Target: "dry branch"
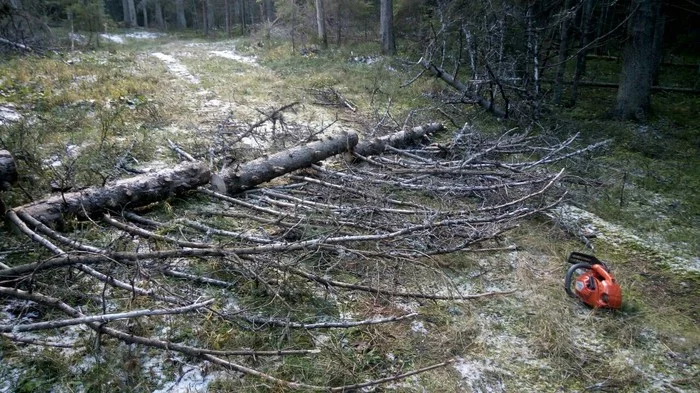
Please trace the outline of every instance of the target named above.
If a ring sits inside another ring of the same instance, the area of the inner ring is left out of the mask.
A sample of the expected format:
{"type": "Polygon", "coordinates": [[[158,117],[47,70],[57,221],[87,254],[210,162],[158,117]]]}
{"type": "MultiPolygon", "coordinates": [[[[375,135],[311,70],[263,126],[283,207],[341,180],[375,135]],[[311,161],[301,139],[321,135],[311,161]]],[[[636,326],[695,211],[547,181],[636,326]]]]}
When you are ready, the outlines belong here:
{"type": "Polygon", "coordinates": [[[0,332],[26,332],[40,330],[52,329],[94,322],[98,322],[102,323],[122,319],[131,319],[145,316],[168,315],[178,314],[190,312],[204,307],[214,302],[214,298],[205,301],[196,303],[186,306],[175,308],[166,309],[142,310],[136,310],[127,312],[88,316],[76,318],[60,320],[49,321],[27,324],[0,325],[0,332]]]}

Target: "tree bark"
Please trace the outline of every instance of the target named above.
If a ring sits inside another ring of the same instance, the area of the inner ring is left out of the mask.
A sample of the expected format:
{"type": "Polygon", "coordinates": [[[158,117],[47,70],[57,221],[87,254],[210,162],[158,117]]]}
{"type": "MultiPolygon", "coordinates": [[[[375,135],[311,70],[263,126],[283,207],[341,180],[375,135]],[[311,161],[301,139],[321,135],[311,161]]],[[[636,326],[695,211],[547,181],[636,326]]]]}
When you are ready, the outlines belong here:
{"type": "Polygon", "coordinates": [[[612,114],[617,119],[632,119],[641,121],[645,120],[650,107],[650,98],[656,59],[658,58],[655,52],[661,50],[660,45],[655,45],[655,32],[659,27],[658,19],[661,18],[661,10],[662,0],[633,0],[632,5],[632,14],[628,26],[628,40],[624,51],[622,72],[620,76],[620,85],[617,95],[617,102],[612,114]]]}
{"type": "Polygon", "coordinates": [[[58,195],[15,208],[12,211],[21,211],[52,226],[60,226],[65,217],[75,217],[82,219],[98,216],[108,210],[119,211],[125,208],[132,208],[163,200],[208,183],[210,179],[210,171],[204,163],[187,163],[179,165],[174,168],[121,180],[103,187],[93,187],[80,191],[58,195]]]}
{"type": "Polygon", "coordinates": [[[176,15],[176,25],[179,29],[183,29],[187,27],[186,19],[185,14],[184,0],[175,0],[176,15]]]}
{"type": "Polygon", "coordinates": [[[431,134],[443,130],[444,126],[440,123],[430,123],[425,125],[412,128],[412,129],[395,133],[385,136],[373,139],[360,141],[353,151],[358,154],[364,156],[379,155],[385,151],[387,146],[397,148],[401,148],[413,145],[427,134],[431,134]]]}
{"type": "Polygon", "coordinates": [[[154,17],[157,25],[159,29],[164,30],[165,26],[162,9],[161,0],[155,0],[155,9],[154,13],[155,13],[154,17]]]}
{"type": "Polygon", "coordinates": [[[279,152],[269,156],[265,156],[233,168],[227,169],[213,175],[211,182],[215,190],[222,193],[235,194],[251,188],[288,172],[306,167],[334,155],[351,150],[357,145],[358,137],[356,133],[345,133],[338,136],[334,136],[279,152]]]}
{"type": "Polygon", "coordinates": [[[315,0],[316,10],[316,16],[317,26],[318,38],[321,43],[323,49],[327,49],[328,45],[328,41],[325,22],[324,0],[315,0]]]}
{"type": "Polygon", "coordinates": [[[381,0],[380,13],[380,36],[382,53],[388,55],[392,55],[396,54],[396,49],[393,22],[393,0],[381,0]]]}
{"type": "Polygon", "coordinates": [[[8,190],[12,184],[16,183],[18,177],[15,163],[13,158],[9,151],[4,150],[0,150],[0,191],[8,190]]]}

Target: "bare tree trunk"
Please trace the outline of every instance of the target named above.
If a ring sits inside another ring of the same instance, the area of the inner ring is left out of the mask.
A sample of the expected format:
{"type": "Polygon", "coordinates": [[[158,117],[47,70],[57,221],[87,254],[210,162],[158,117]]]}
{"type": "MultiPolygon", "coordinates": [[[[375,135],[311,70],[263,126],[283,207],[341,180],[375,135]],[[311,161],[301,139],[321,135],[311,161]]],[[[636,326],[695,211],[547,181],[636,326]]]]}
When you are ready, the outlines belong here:
{"type": "Polygon", "coordinates": [[[397,132],[386,136],[373,139],[360,141],[353,151],[358,154],[364,156],[379,155],[385,152],[387,146],[398,148],[404,148],[415,144],[427,135],[443,130],[444,126],[440,123],[430,123],[423,126],[415,127],[409,130],[397,132]]]}
{"type": "Polygon", "coordinates": [[[146,0],[142,0],[141,4],[142,8],[143,18],[143,24],[144,28],[148,28],[148,21],[147,6],[147,2],[146,0]]]}
{"type": "Polygon", "coordinates": [[[563,82],[566,69],[566,63],[568,55],[569,35],[569,29],[571,18],[569,15],[571,4],[571,0],[565,0],[564,7],[561,16],[561,23],[560,40],[556,78],[556,83],[554,87],[554,95],[553,100],[555,104],[560,106],[563,92],[563,82]]]}
{"type": "Polygon", "coordinates": [[[583,0],[581,15],[581,30],[580,45],[581,47],[578,52],[577,57],[575,72],[573,80],[570,105],[572,106],[576,104],[578,93],[578,88],[582,77],[585,73],[586,61],[588,51],[588,46],[590,42],[590,29],[593,12],[593,0],[583,0]]]}
{"type": "Polygon", "coordinates": [[[184,0],[175,0],[176,16],[177,14],[176,21],[176,25],[179,29],[183,29],[187,27],[187,24],[185,14],[184,0]]]}
{"type": "Polygon", "coordinates": [[[212,30],[215,26],[215,20],[214,5],[212,0],[206,0],[206,9],[207,29],[208,31],[212,30]]]}
{"type": "Polygon", "coordinates": [[[9,151],[5,150],[0,150],[0,191],[9,189],[11,185],[17,181],[18,177],[15,163],[13,158],[9,151]]]}
{"type": "Polygon", "coordinates": [[[382,53],[388,55],[392,55],[396,54],[396,49],[393,22],[393,0],[381,0],[380,11],[380,36],[382,53]]]}
{"type": "Polygon", "coordinates": [[[123,20],[126,27],[136,27],[136,12],[134,4],[134,0],[122,0],[123,12],[123,20]]]}
{"type": "Polygon", "coordinates": [[[325,23],[324,0],[315,0],[316,12],[316,19],[317,25],[318,39],[321,43],[323,49],[327,49],[328,43],[326,28],[325,23]]]}
{"type": "Polygon", "coordinates": [[[161,1],[162,0],[155,0],[155,12],[154,10],[155,15],[154,17],[157,25],[159,29],[163,30],[165,27],[163,16],[161,1]]]}
{"type": "Polygon", "coordinates": [[[246,27],[246,17],[245,15],[246,11],[246,7],[245,0],[239,0],[240,12],[240,17],[242,29],[241,30],[244,35],[247,28],[246,27]]]}
{"type": "Polygon", "coordinates": [[[231,33],[230,6],[230,0],[224,0],[225,25],[226,33],[227,37],[229,38],[231,37],[231,33]]]}
{"type": "Polygon", "coordinates": [[[265,16],[267,22],[272,22],[275,18],[274,11],[274,7],[273,0],[264,0],[264,4],[265,16]]]}
{"type": "Polygon", "coordinates": [[[202,12],[201,17],[202,15],[202,28],[204,35],[208,35],[209,31],[208,14],[209,5],[209,0],[201,0],[202,12]]]}
{"type": "Polygon", "coordinates": [[[177,195],[207,183],[210,178],[210,171],[204,163],[185,163],[174,168],[121,180],[103,187],[93,187],[80,191],[53,196],[46,199],[15,208],[14,212],[20,210],[49,225],[60,225],[65,217],[77,217],[83,219],[96,216],[108,210],[120,211],[127,206],[132,207],[141,206],[166,199],[171,196],[177,195]]]}
{"type": "Polygon", "coordinates": [[[138,26],[137,22],[136,13],[136,9],[135,5],[134,0],[127,0],[127,1],[129,8],[129,14],[130,26],[132,27],[136,27],[138,26]]]}
{"type": "Polygon", "coordinates": [[[219,192],[231,194],[235,194],[270,180],[283,174],[306,167],[331,156],[351,150],[357,145],[358,137],[356,133],[345,133],[339,136],[330,137],[302,146],[295,147],[269,156],[265,156],[252,161],[218,173],[212,176],[212,185],[219,192]]]}
{"type": "Polygon", "coordinates": [[[628,40],[624,51],[623,68],[620,77],[620,86],[618,90],[616,106],[612,113],[617,119],[628,119],[645,120],[650,107],[650,99],[655,63],[660,56],[654,51],[661,51],[660,45],[655,45],[655,37],[659,24],[658,20],[661,16],[662,0],[633,0],[632,5],[632,15],[628,24],[628,40]]]}

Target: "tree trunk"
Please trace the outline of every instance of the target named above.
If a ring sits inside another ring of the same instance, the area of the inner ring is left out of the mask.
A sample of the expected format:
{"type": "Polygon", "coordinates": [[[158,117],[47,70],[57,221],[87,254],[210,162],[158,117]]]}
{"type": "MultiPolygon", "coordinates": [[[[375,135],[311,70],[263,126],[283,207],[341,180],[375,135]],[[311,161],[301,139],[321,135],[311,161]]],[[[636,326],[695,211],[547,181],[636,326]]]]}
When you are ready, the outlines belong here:
{"type": "Polygon", "coordinates": [[[275,18],[274,11],[274,7],[273,0],[264,0],[264,4],[265,16],[267,22],[272,22],[275,18]]]}
{"type": "Polygon", "coordinates": [[[328,45],[327,33],[326,30],[325,21],[324,0],[315,0],[316,10],[316,16],[317,26],[318,38],[321,43],[323,49],[327,49],[328,45]]]}
{"type": "Polygon", "coordinates": [[[162,9],[161,0],[155,0],[155,15],[154,17],[157,25],[159,29],[164,30],[165,26],[162,9]]]}
{"type": "Polygon", "coordinates": [[[645,120],[650,107],[650,99],[655,63],[658,56],[654,51],[660,51],[661,47],[654,44],[655,31],[659,28],[658,20],[661,16],[661,8],[662,0],[633,0],[632,5],[632,15],[628,24],[628,40],[624,50],[623,67],[620,77],[620,86],[618,90],[616,106],[612,113],[615,118],[626,119],[645,120]]]}
{"type": "Polygon", "coordinates": [[[571,4],[571,0],[565,0],[564,7],[561,18],[560,35],[560,40],[556,78],[556,83],[554,87],[554,95],[553,100],[555,104],[560,105],[562,97],[564,76],[566,69],[566,64],[568,55],[569,35],[569,29],[571,18],[569,15],[571,4]]]}
{"type": "Polygon", "coordinates": [[[225,25],[226,33],[227,37],[230,38],[231,36],[231,30],[230,9],[230,0],[224,0],[225,25]]]}
{"type": "Polygon", "coordinates": [[[187,27],[186,19],[185,17],[185,13],[184,0],[175,0],[176,16],[177,14],[176,21],[176,25],[179,29],[183,29],[187,27]]]}
{"type": "Polygon", "coordinates": [[[215,20],[214,5],[212,0],[206,0],[206,6],[207,10],[206,14],[207,22],[207,30],[209,31],[215,27],[215,20]]]}
{"type": "Polygon", "coordinates": [[[180,194],[205,184],[210,180],[210,171],[204,163],[187,163],[155,173],[145,174],[115,182],[104,187],[93,187],[80,191],[53,196],[46,199],[15,208],[14,211],[22,211],[42,221],[48,225],[56,226],[61,224],[66,217],[76,217],[82,219],[90,217],[95,217],[108,210],[120,211],[126,207],[132,208],[163,200],[169,197],[180,194]]]}
{"type": "Polygon", "coordinates": [[[138,26],[136,16],[136,9],[135,5],[134,0],[127,0],[128,5],[129,9],[129,27],[136,27],[138,26]]]}
{"type": "Polygon", "coordinates": [[[416,144],[419,141],[427,134],[431,134],[443,130],[444,126],[440,123],[432,123],[422,126],[415,127],[409,130],[397,132],[386,136],[373,139],[360,141],[353,151],[358,154],[364,156],[379,155],[383,153],[387,146],[398,148],[402,148],[416,144]]]}
{"type": "Polygon", "coordinates": [[[588,46],[590,42],[590,29],[593,12],[593,0],[583,0],[581,15],[581,30],[580,45],[581,47],[578,52],[577,57],[575,72],[573,80],[571,95],[570,105],[574,106],[577,100],[579,83],[582,77],[585,73],[586,62],[588,50],[588,46]]]}
{"type": "Polygon", "coordinates": [[[202,10],[202,28],[204,36],[208,35],[209,31],[209,23],[208,19],[209,7],[209,0],[201,0],[202,10]]]}
{"type": "Polygon", "coordinates": [[[142,0],[141,5],[142,5],[143,23],[144,28],[148,29],[148,19],[147,8],[147,4],[146,0],[142,0]]]}
{"type": "Polygon", "coordinates": [[[380,36],[382,53],[388,55],[392,55],[396,54],[396,49],[393,24],[393,0],[381,0],[380,13],[380,36]]]}
{"type": "Polygon", "coordinates": [[[0,191],[8,190],[12,184],[16,183],[18,177],[15,163],[13,158],[9,151],[4,150],[0,150],[0,191]]]}
{"type": "Polygon", "coordinates": [[[213,188],[222,193],[235,194],[251,188],[286,173],[309,166],[328,157],[351,150],[358,144],[358,134],[350,132],[337,136],[329,137],[304,145],[282,151],[269,156],[265,156],[241,165],[225,170],[213,175],[211,180],[213,188]]]}

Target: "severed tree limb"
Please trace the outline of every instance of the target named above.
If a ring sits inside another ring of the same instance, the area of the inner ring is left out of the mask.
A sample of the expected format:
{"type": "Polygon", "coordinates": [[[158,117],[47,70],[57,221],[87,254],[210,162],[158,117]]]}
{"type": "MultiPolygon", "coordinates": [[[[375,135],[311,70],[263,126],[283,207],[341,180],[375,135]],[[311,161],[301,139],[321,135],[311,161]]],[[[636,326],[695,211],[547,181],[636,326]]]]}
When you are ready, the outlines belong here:
{"type": "Polygon", "coordinates": [[[0,333],[0,336],[4,337],[9,340],[14,342],[32,345],[46,346],[50,347],[63,348],[70,348],[72,349],[76,347],[74,344],[69,344],[57,342],[52,342],[41,340],[36,338],[19,336],[11,333],[0,333]]]}
{"type": "Polygon", "coordinates": [[[21,210],[50,226],[60,225],[65,217],[77,217],[81,219],[97,216],[106,211],[110,210],[119,211],[125,208],[131,208],[144,205],[186,192],[209,182],[210,178],[210,171],[204,163],[184,163],[173,168],[120,180],[103,187],[93,187],[83,190],[51,197],[12,209],[16,211],[21,210]]]}
{"type": "Polygon", "coordinates": [[[122,319],[130,319],[145,316],[168,315],[187,313],[207,306],[213,303],[215,299],[210,299],[205,301],[195,303],[185,306],[176,308],[148,310],[148,309],[117,313],[99,315],[87,316],[69,319],[39,322],[28,324],[22,324],[0,325],[0,332],[26,332],[40,330],[52,329],[94,322],[104,323],[110,321],[122,319]]]}
{"type": "Polygon", "coordinates": [[[354,133],[344,133],[337,136],[324,137],[322,140],[289,149],[242,164],[233,168],[226,169],[212,176],[212,184],[217,192],[235,194],[251,188],[286,173],[309,166],[328,157],[353,149],[357,143],[359,137],[354,133]]]}
{"type": "Polygon", "coordinates": [[[330,322],[308,323],[303,323],[290,321],[286,321],[272,318],[263,318],[247,316],[241,316],[239,317],[253,324],[268,325],[272,325],[285,328],[312,329],[345,328],[348,328],[360,326],[381,324],[400,321],[413,318],[419,315],[416,313],[410,313],[405,315],[370,319],[359,321],[346,321],[330,322]]]}
{"type": "Polygon", "coordinates": [[[183,247],[196,248],[203,248],[201,249],[211,248],[212,245],[208,243],[204,243],[184,241],[161,235],[152,232],[132,225],[125,224],[113,219],[108,214],[104,214],[102,219],[109,224],[117,228],[130,234],[161,241],[163,241],[183,247]]]}
{"type": "Polygon", "coordinates": [[[435,76],[440,78],[458,91],[463,94],[463,96],[468,98],[468,103],[475,103],[494,115],[499,118],[505,118],[506,114],[503,110],[497,107],[493,102],[482,97],[474,93],[469,92],[468,87],[464,84],[442,69],[429,62],[422,58],[419,63],[427,70],[431,72],[435,76]]]}

